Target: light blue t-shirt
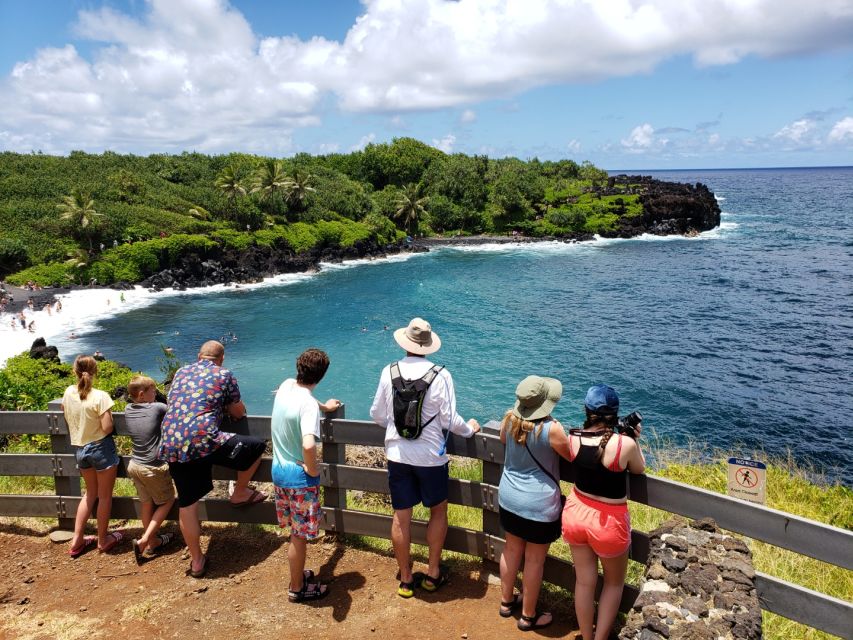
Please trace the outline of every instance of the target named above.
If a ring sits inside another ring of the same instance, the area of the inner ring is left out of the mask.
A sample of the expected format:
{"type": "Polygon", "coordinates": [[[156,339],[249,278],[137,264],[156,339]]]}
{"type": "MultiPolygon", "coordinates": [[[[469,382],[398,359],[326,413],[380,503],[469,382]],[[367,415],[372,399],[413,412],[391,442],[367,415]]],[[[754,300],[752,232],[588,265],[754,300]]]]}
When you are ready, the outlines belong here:
{"type": "Polygon", "coordinates": [[[318,442],[320,438],[320,413],[318,403],[309,390],[298,385],[294,379],[287,379],[281,385],[276,394],[271,421],[271,431],[273,450],[272,478],[276,486],[286,488],[301,488],[319,485],[319,476],[313,477],[307,474],[301,464],[303,460],[303,436],[312,435],[318,442]]]}
{"type": "Polygon", "coordinates": [[[508,431],[506,442],[504,467],[499,486],[499,503],[502,508],[526,519],[541,522],[552,522],[560,518],[561,505],[560,490],[552,479],[547,476],[531,457],[531,452],[541,465],[551,473],[555,478],[559,478],[559,456],[550,445],[549,432],[553,423],[549,421],[527,434],[527,442],[530,452],[522,445],[517,443],[508,431]]]}

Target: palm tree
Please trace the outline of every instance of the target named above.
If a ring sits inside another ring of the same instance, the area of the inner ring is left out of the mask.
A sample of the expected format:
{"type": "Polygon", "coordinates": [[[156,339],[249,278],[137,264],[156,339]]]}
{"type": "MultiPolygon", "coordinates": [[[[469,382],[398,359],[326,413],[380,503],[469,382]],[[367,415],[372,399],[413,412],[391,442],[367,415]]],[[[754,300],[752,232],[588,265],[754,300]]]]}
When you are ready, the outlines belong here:
{"type": "Polygon", "coordinates": [[[82,280],[83,270],[88,266],[89,258],[89,253],[84,249],[78,248],[67,253],[67,258],[65,261],[65,265],[72,270],[75,276],[69,275],[67,276],[73,281],[77,281],[81,284],[83,284],[82,280]]]}
{"type": "Polygon", "coordinates": [[[274,207],[276,198],[286,190],[288,182],[288,178],[283,171],[281,162],[271,159],[267,159],[256,172],[254,178],[251,193],[258,193],[262,202],[269,203],[270,207],[274,207]]]}
{"type": "Polygon", "coordinates": [[[103,215],[95,210],[95,203],[90,194],[80,189],[73,189],[70,195],[63,197],[61,203],[57,205],[61,219],[68,222],[73,236],[87,238],[90,252],[92,250],[92,233],[96,219],[103,215]]]}
{"type": "Polygon", "coordinates": [[[217,177],[214,185],[228,198],[229,208],[233,213],[235,199],[239,196],[246,196],[246,190],[241,181],[242,179],[238,168],[233,164],[225,167],[217,177]]]}
{"type": "Polygon", "coordinates": [[[299,211],[304,210],[310,193],[317,191],[311,184],[314,177],[311,173],[303,173],[295,169],[285,186],[285,200],[289,207],[299,211]]]}
{"type": "Polygon", "coordinates": [[[401,221],[406,232],[410,235],[417,229],[419,220],[425,212],[425,206],[430,198],[421,196],[421,184],[408,184],[400,194],[397,201],[397,208],[394,215],[395,219],[401,221]]]}

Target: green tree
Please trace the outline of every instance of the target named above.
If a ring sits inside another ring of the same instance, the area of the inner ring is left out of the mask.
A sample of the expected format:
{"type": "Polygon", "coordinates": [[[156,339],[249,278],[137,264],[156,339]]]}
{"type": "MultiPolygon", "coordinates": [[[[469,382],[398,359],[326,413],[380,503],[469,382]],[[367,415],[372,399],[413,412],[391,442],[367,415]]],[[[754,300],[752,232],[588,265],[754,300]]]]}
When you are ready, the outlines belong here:
{"type": "Polygon", "coordinates": [[[84,250],[79,248],[68,253],[67,258],[64,263],[70,274],[66,276],[79,283],[83,284],[85,270],[89,263],[89,253],[84,250]]]}
{"type": "Polygon", "coordinates": [[[584,161],[581,166],[579,172],[579,177],[583,180],[587,180],[591,182],[594,187],[606,183],[609,176],[607,171],[597,168],[589,161],[584,161]]]}
{"type": "Polygon", "coordinates": [[[0,238],[0,276],[22,269],[29,264],[29,258],[25,244],[18,238],[5,238],[0,238]]]}
{"type": "Polygon", "coordinates": [[[266,159],[255,173],[251,193],[258,194],[261,203],[266,206],[268,213],[276,213],[282,197],[287,191],[289,179],[285,173],[281,162],[273,159],[266,159]]]}
{"type": "Polygon", "coordinates": [[[95,232],[95,221],[103,215],[95,210],[95,203],[90,194],[79,189],[73,189],[70,195],[62,197],[62,202],[56,206],[60,213],[60,219],[67,223],[73,236],[78,239],[84,239],[88,241],[89,251],[92,251],[92,239],[95,232]]]}
{"type": "Polygon", "coordinates": [[[284,186],[284,198],[289,208],[298,211],[304,211],[307,207],[309,196],[317,190],[312,185],[314,177],[311,173],[294,170],[284,186]]]}
{"type": "MultiPolygon", "coordinates": [[[[215,185],[226,197],[229,205],[229,212],[233,216],[235,201],[237,197],[246,195],[246,190],[242,183],[242,178],[238,169],[233,163],[225,166],[216,178],[215,185]]],[[[196,210],[200,209],[204,210],[197,206],[196,210]]]]}
{"type": "Polygon", "coordinates": [[[408,184],[399,195],[394,218],[402,223],[403,227],[410,236],[417,230],[419,221],[424,215],[426,211],[425,206],[430,198],[421,195],[421,184],[408,184]]]}

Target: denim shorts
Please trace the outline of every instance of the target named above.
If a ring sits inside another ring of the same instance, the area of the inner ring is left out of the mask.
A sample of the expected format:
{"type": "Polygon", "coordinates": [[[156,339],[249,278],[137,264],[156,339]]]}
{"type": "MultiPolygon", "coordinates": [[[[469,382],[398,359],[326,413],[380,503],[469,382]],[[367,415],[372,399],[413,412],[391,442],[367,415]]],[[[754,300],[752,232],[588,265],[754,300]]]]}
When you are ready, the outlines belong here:
{"type": "Polygon", "coordinates": [[[120,459],[117,452],[113,436],[109,435],[101,439],[89,443],[76,449],[76,458],[78,469],[88,469],[94,467],[96,471],[104,471],[119,464],[120,459]]]}

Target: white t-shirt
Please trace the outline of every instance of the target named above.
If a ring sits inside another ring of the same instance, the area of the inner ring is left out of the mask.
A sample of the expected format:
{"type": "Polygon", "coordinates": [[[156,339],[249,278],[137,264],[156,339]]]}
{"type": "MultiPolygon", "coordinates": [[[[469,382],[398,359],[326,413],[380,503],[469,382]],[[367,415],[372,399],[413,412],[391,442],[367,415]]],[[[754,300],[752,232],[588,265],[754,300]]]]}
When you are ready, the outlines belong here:
{"type": "Polygon", "coordinates": [[[317,442],[320,438],[320,412],[318,403],[309,390],[298,385],[295,379],[287,379],[281,385],[276,394],[271,421],[271,433],[273,448],[273,465],[272,474],[275,485],[290,488],[298,488],[319,485],[319,477],[313,477],[305,473],[303,466],[303,436],[313,436],[317,442]]]}
{"type": "MultiPolygon", "coordinates": [[[[394,421],[390,364],[381,371],[380,379],[370,412],[371,418],[378,424],[386,429],[385,442],[387,460],[417,466],[440,466],[448,461],[445,450],[445,430],[467,437],[473,436],[474,430],[456,411],[456,402],[453,380],[447,369],[441,369],[426,392],[423,403],[422,420],[426,422],[435,416],[417,439],[411,440],[404,438],[397,432],[394,421]]],[[[434,364],[423,357],[408,356],[399,361],[400,375],[407,380],[421,378],[434,364]]]]}

